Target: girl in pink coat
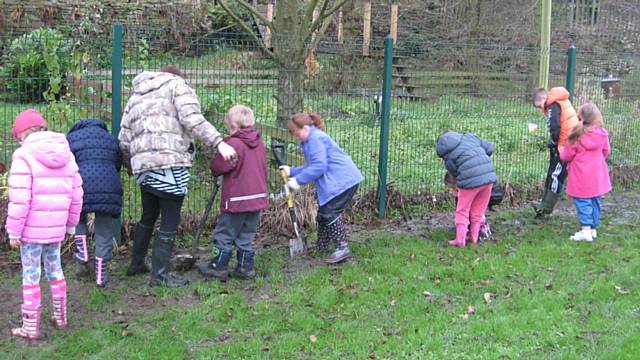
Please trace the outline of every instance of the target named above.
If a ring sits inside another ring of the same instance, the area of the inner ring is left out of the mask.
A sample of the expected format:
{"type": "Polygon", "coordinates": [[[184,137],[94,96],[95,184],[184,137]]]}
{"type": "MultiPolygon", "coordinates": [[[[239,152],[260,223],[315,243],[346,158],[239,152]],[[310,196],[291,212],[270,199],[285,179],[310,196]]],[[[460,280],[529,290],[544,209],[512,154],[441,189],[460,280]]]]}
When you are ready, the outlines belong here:
{"type": "Polygon", "coordinates": [[[597,236],[597,228],[599,224],[601,215],[601,196],[611,191],[612,187],[605,158],[609,155],[611,150],[607,132],[603,127],[603,120],[600,110],[592,103],[586,103],[579,108],[578,115],[579,123],[573,130],[568,139],[568,144],[560,149],[560,159],[568,163],[568,171],[567,194],[573,198],[581,225],[581,230],[571,236],[571,240],[592,242],[597,236]]]}
{"type": "Polygon", "coordinates": [[[64,134],[47,131],[47,123],[37,110],[27,109],[16,117],[12,131],[13,136],[20,141],[21,146],[13,154],[8,183],[9,191],[8,215],[6,223],[6,229],[10,239],[10,245],[15,248],[20,247],[23,281],[22,327],[12,329],[12,335],[36,340],[40,335],[40,315],[41,293],[39,284],[41,271],[40,264],[44,262],[45,273],[50,283],[52,303],[52,322],[59,328],[67,327],[66,306],[66,284],[60,260],[60,246],[66,234],[73,234],[81,213],[83,196],[82,181],[77,166],[64,134]]]}

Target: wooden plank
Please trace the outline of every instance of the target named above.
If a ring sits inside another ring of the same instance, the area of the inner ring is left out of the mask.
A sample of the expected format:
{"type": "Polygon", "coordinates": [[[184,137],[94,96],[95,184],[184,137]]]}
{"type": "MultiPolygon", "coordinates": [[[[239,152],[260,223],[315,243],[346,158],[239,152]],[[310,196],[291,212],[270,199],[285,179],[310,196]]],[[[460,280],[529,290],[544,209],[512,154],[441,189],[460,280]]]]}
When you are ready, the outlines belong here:
{"type": "MultiPolygon", "coordinates": [[[[264,26],[264,43],[266,48],[270,49],[271,47],[271,30],[268,26],[264,26]]],[[[270,0],[267,6],[266,14],[267,20],[271,21],[273,20],[274,6],[273,2],[271,1],[270,0]]]]}
{"type": "Polygon", "coordinates": [[[363,3],[364,22],[363,27],[364,25],[363,34],[363,47],[362,51],[364,57],[369,55],[371,36],[371,0],[365,0],[363,3]]]}
{"type": "Polygon", "coordinates": [[[390,31],[394,44],[397,44],[397,40],[398,18],[398,4],[394,1],[391,6],[390,30],[390,31]]]}
{"type": "Polygon", "coordinates": [[[337,35],[338,39],[338,43],[341,44],[343,43],[343,36],[344,38],[343,31],[343,12],[341,9],[338,14],[338,33],[337,35]]]}

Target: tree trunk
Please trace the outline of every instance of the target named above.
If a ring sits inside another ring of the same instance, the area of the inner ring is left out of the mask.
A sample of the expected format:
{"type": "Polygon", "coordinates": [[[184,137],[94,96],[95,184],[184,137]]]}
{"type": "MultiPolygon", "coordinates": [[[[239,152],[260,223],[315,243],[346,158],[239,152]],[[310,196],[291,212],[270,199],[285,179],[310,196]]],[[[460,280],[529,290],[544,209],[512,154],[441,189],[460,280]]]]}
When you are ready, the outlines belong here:
{"type": "Polygon", "coordinates": [[[306,47],[303,41],[310,33],[309,24],[304,22],[303,16],[296,1],[276,1],[276,13],[274,19],[274,26],[277,32],[273,39],[278,58],[279,67],[277,99],[277,126],[286,128],[288,119],[295,113],[303,111],[304,89],[304,64],[306,53],[306,47]]]}
{"type": "Polygon", "coordinates": [[[293,114],[304,110],[304,80],[305,76],[304,65],[304,56],[301,58],[285,58],[283,63],[279,68],[277,102],[277,126],[286,128],[288,121],[293,114]]]}

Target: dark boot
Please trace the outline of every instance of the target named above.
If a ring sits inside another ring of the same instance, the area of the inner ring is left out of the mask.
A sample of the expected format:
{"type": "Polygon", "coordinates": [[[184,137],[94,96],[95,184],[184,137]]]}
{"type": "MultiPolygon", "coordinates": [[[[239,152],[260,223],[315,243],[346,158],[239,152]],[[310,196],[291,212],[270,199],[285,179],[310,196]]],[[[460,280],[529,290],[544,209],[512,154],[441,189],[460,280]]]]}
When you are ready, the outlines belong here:
{"type": "Polygon", "coordinates": [[[76,259],[77,267],[76,276],[80,279],[89,277],[90,271],[88,263],[89,259],[88,240],[86,235],[74,235],[74,242],[76,249],[74,256],[75,261],[76,259]]]}
{"type": "Polygon", "coordinates": [[[318,223],[317,237],[316,246],[317,250],[318,250],[323,253],[327,253],[328,251],[329,242],[330,240],[328,232],[327,225],[320,223],[318,223]]]}
{"type": "Polygon", "coordinates": [[[231,274],[232,277],[243,279],[251,279],[255,278],[256,274],[253,268],[255,251],[246,251],[238,249],[237,252],[237,266],[231,274]]]}
{"type": "Polygon", "coordinates": [[[175,277],[170,274],[170,263],[176,232],[168,233],[159,231],[153,244],[152,261],[152,275],[150,285],[155,286],[161,285],[169,288],[173,288],[185,286],[189,284],[188,280],[175,277]]]}
{"type": "Polygon", "coordinates": [[[218,251],[217,255],[210,261],[199,266],[199,272],[204,276],[209,278],[213,277],[218,279],[222,281],[227,281],[228,277],[228,264],[230,259],[232,255],[231,251],[217,249],[218,251]]]}
{"type": "Polygon", "coordinates": [[[140,223],[138,223],[135,230],[132,251],[132,261],[126,273],[127,276],[131,276],[149,272],[148,268],[145,264],[145,259],[147,254],[150,241],[153,231],[153,227],[149,227],[140,223]]]}
{"type": "Polygon", "coordinates": [[[546,191],[542,200],[541,201],[532,203],[532,205],[534,208],[538,217],[551,214],[556,204],[560,197],[560,194],[555,193],[551,191],[546,191]]]}
{"type": "Polygon", "coordinates": [[[338,218],[328,225],[327,224],[327,228],[328,236],[334,241],[335,245],[335,251],[327,258],[324,261],[329,264],[336,264],[341,262],[351,257],[351,253],[349,249],[346,231],[346,227],[340,216],[338,218]]]}

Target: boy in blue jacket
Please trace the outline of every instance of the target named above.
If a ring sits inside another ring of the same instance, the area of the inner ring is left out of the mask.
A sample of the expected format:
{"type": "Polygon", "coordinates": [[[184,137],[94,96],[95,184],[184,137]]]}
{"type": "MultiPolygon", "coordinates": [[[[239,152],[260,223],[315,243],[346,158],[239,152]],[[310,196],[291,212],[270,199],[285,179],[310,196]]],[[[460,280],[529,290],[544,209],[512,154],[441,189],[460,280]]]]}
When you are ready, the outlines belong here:
{"type": "Polygon", "coordinates": [[[114,235],[113,218],[120,218],[123,192],[119,173],[122,163],[118,141],[111,135],[103,121],[96,119],[82,119],[73,126],[66,137],[76,160],[83,183],[83,206],[79,224],[77,226],[74,240],[76,247],[75,260],[79,264],[78,277],[85,277],[89,275],[89,259],[87,215],[94,212],[95,267],[96,285],[103,288],[108,280],[108,262],[112,259],[114,235]]]}
{"type": "Polygon", "coordinates": [[[329,264],[337,264],[351,257],[347,236],[346,227],[341,215],[350,203],[357,190],[359,184],[365,179],[349,155],[342,149],[323,131],[324,127],[323,121],[317,114],[297,113],[288,122],[288,130],[301,141],[301,146],[306,162],[304,166],[298,167],[280,166],[289,177],[288,187],[293,191],[298,191],[302,185],[314,182],[316,188],[319,207],[317,216],[318,228],[318,235],[317,246],[320,251],[327,252],[330,240],[335,243],[335,251],[324,261],[329,264]]]}

